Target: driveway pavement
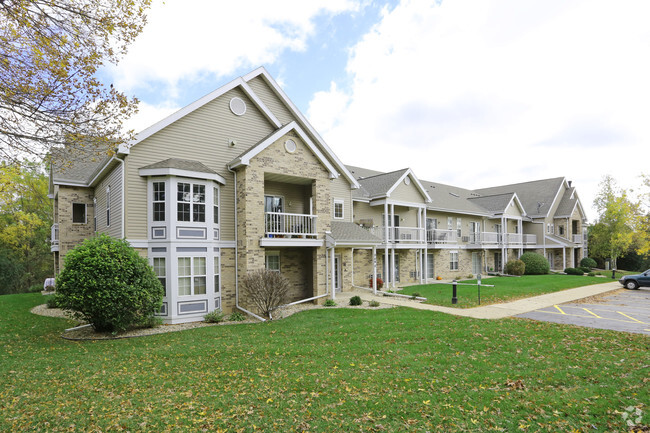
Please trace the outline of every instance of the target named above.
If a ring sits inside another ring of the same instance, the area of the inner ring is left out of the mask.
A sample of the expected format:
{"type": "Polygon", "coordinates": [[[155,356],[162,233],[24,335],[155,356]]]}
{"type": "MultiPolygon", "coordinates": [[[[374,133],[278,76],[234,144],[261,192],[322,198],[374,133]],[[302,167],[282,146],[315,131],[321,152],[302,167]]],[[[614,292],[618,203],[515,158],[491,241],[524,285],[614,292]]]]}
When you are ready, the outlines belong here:
{"type": "Polygon", "coordinates": [[[580,302],[572,302],[556,304],[515,316],[517,317],[566,324],[571,324],[580,326],[644,334],[650,335],[650,288],[641,288],[637,290],[619,289],[595,298],[587,299],[580,302]]]}

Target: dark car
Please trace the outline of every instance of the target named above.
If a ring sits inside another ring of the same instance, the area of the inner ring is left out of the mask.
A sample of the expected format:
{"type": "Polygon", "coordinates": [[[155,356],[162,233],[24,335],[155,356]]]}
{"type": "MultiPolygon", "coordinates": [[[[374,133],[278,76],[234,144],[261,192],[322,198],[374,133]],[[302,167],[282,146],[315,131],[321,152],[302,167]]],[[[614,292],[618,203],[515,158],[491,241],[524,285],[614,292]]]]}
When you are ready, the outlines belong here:
{"type": "Polygon", "coordinates": [[[640,274],[630,275],[623,276],[619,281],[626,289],[636,289],[640,287],[650,287],[650,269],[640,274]]]}

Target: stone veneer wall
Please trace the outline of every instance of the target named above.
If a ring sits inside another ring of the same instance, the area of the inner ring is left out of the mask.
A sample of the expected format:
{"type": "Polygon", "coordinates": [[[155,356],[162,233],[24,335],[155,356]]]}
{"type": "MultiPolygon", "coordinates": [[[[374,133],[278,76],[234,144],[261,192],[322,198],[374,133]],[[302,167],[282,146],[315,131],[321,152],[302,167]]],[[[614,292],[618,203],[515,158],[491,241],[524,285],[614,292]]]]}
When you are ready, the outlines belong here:
{"type": "Polygon", "coordinates": [[[220,272],[221,286],[221,308],[224,313],[230,313],[235,311],[236,305],[235,268],[235,248],[221,248],[220,252],[221,268],[220,272]]]}
{"type": "MultiPolygon", "coordinates": [[[[364,287],[370,287],[370,282],[373,271],[372,262],[372,250],[368,249],[355,249],[353,254],[354,274],[354,278],[353,285],[364,287]]],[[[381,274],[381,269],[378,262],[378,267],[377,272],[381,274]]]]}
{"type": "Polygon", "coordinates": [[[93,199],[95,191],[91,188],[60,186],[58,192],[58,198],[56,202],[58,218],[59,230],[59,260],[58,269],[63,269],[64,258],[68,251],[72,249],[86,239],[94,234],[94,227],[93,223],[94,213],[93,199]],[[72,223],[73,203],[82,203],[86,204],[86,224],[72,223]]]}

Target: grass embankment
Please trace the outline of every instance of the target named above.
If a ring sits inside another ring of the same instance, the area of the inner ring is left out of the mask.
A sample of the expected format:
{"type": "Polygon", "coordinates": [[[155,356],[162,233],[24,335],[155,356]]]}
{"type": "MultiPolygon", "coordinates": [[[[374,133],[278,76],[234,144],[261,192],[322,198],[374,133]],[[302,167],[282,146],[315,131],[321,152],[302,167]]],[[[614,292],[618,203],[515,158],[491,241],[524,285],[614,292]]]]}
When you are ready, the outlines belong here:
{"type": "Polygon", "coordinates": [[[30,315],[29,308],[44,301],[39,294],[0,296],[0,413],[0,431],[157,431],[410,431],[540,431],[627,432],[621,413],[629,406],[641,406],[648,425],[650,394],[648,370],[648,336],[513,319],[489,321],[456,317],[439,313],[401,308],[379,310],[323,309],[300,313],[282,321],[249,325],[217,326],[140,338],[91,342],[74,342],[60,339],[61,331],[72,324],[66,320],[30,315]]]}
{"type": "MultiPolygon", "coordinates": [[[[495,277],[482,279],[482,284],[495,286],[493,287],[481,287],[481,305],[486,305],[506,302],[518,299],[550,293],[566,289],[609,282],[614,280],[597,277],[580,276],[570,275],[550,274],[546,275],[514,277],[495,277]]],[[[453,286],[447,283],[410,286],[403,289],[398,293],[410,295],[417,292],[428,300],[424,303],[445,306],[463,308],[470,308],[478,306],[478,297],[477,280],[461,280],[457,286],[457,292],[458,304],[451,304],[453,286]]]]}

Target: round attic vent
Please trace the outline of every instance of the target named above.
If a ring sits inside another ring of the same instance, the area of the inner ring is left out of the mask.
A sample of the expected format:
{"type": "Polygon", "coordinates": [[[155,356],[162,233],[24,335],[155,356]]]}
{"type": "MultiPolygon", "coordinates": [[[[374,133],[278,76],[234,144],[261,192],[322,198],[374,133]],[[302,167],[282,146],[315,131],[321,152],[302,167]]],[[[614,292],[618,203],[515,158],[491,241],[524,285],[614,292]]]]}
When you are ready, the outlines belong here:
{"type": "Polygon", "coordinates": [[[289,140],[286,140],[284,146],[285,146],[285,150],[289,153],[294,153],[296,150],[297,146],[295,141],[291,139],[287,139],[289,140]]]}
{"type": "Polygon", "coordinates": [[[407,176],[404,180],[405,185],[410,185],[410,178],[407,176]]]}
{"type": "Polygon", "coordinates": [[[230,108],[232,112],[236,115],[240,116],[246,113],[246,106],[245,102],[239,97],[235,97],[231,99],[230,104],[230,108]]]}

